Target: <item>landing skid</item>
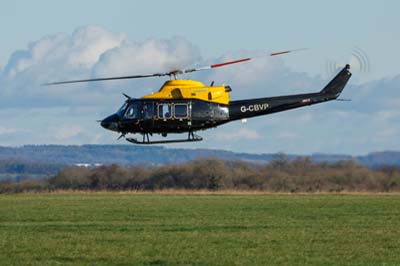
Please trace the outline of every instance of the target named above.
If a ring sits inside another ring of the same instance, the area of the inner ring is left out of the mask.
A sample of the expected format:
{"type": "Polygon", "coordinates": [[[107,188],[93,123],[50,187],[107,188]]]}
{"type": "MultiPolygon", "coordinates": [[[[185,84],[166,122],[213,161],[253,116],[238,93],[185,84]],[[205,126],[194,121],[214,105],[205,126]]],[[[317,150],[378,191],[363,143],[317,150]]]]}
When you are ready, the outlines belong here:
{"type": "Polygon", "coordinates": [[[204,139],[203,138],[199,136],[194,134],[193,132],[189,132],[188,134],[188,138],[186,139],[178,139],[168,140],[150,141],[148,132],[143,134],[143,140],[141,141],[136,140],[138,139],[132,138],[126,138],[127,141],[132,143],[135,144],[165,144],[172,143],[191,142],[201,141],[204,139]]]}

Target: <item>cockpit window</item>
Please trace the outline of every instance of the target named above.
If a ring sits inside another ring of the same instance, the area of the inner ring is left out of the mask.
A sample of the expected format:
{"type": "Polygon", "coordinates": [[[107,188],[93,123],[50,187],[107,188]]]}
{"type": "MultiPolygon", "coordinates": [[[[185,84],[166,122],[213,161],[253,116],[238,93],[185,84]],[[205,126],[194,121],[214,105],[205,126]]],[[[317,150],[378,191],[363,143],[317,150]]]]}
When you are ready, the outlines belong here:
{"type": "Polygon", "coordinates": [[[127,109],[126,113],[125,114],[125,118],[130,119],[137,119],[138,117],[138,105],[136,104],[131,104],[127,109]]]}
{"type": "Polygon", "coordinates": [[[125,102],[119,109],[117,112],[117,114],[121,117],[123,115],[128,104],[128,102],[125,102]]]}

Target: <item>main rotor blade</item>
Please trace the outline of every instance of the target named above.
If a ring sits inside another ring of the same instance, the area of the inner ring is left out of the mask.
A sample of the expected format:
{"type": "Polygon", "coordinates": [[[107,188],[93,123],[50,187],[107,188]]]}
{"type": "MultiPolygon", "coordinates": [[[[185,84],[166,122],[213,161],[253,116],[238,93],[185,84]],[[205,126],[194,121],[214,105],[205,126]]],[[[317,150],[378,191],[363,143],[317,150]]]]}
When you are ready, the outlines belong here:
{"type": "Polygon", "coordinates": [[[240,63],[252,60],[258,58],[268,56],[276,56],[286,54],[293,52],[306,50],[309,48],[303,48],[299,49],[289,50],[284,51],[276,52],[251,58],[244,58],[231,61],[224,62],[202,67],[184,70],[180,73],[189,73],[191,72],[203,70],[215,68],[226,66],[228,65],[240,63]]]}
{"type": "Polygon", "coordinates": [[[244,58],[236,60],[225,62],[215,64],[208,66],[201,67],[188,69],[179,70],[179,69],[175,70],[165,73],[158,73],[146,75],[140,75],[122,76],[102,78],[85,79],[55,82],[41,84],[45,86],[50,85],[55,85],[75,83],[90,82],[102,81],[113,80],[130,79],[143,78],[153,77],[172,76],[176,77],[177,75],[182,74],[189,73],[197,71],[211,69],[225,66],[244,62],[252,60],[258,58],[266,56],[276,56],[285,54],[298,51],[307,50],[307,48],[303,48],[301,49],[289,50],[277,52],[251,58],[244,58]]]}
{"type": "Polygon", "coordinates": [[[74,83],[88,82],[101,81],[113,80],[130,79],[142,78],[153,77],[159,77],[169,75],[169,73],[155,73],[157,74],[143,75],[123,76],[116,77],[100,78],[88,79],[76,80],[64,81],[47,83],[41,84],[45,86],[50,85],[56,85],[74,83]]]}

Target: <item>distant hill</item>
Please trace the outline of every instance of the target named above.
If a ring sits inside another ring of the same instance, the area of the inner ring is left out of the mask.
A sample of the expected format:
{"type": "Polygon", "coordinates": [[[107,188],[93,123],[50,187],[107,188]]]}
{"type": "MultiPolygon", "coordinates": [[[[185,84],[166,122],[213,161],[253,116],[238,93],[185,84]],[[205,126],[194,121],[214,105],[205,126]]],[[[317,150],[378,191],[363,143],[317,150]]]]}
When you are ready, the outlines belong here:
{"type": "MultiPolygon", "coordinates": [[[[263,163],[273,160],[278,155],[273,153],[263,154],[237,153],[223,150],[201,149],[175,149],[158,146],[113,145],[70,145],[66,146],[62,145],[28,145],[20,147],[0,147],[0,160],[10,159],[49,164],[70,165],[82,163],[89,164],[122,164],[126,165],[131,164],[164,164],[184,162],[199,158],[214,157],[225,159],[238,159],[248,161],[263,163]]],[[[375,167],[386,164],[396,166],[400,166],[400,152],[392,151],[376,152],[363,156],[358,156],[326,154],[298,155],[290,154],[286,155],[291,159],[301,156],[309,156],[314,162],[331,162],[354,159],[369,167],[375,167]]]]}
{"type": "Polygon", "coordinates": [[[240,159],[249,161],[262,162],[270,161],[274,158],[275,154],[260,154],[236,153],[229,151],[205,149],[179,149],[165,148],[161,146],[146,146],[124,145],[84,145],[80,146],[46,145],[29,145],[20,147],[0,147],[0,160],[5,159],[17,159],[36,162],[70,165],[83,163],[88,164],[122,164],[126,165],[131,164],[164,164],[185,162],[199,158],[208,157],[216,157],[226,159],[240,159]]]}

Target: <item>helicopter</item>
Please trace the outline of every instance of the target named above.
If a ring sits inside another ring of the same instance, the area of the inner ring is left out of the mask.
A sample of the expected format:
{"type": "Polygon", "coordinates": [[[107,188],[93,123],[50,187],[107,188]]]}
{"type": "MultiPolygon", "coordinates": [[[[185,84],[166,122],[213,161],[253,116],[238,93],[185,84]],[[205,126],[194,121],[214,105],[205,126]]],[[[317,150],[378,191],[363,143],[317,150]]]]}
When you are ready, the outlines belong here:
{"type": "MultiPolygon", "coordinates": [[[[124,138],[129,142],[135,144],[161,144],[202,141],[204,138],[194,133],[198,131],[216,127],[232,121],[240,120],[244,121],[248,118],[270,114],[339,99],[338,98],[351,76],[350,65],[345,65],[329,83],[319,92],[300,94],[230,101],[231,86],[225,85],[215,86],[213,81],[208,87],[199,81],[179,79],[176,76],[198,71],[217,68],[249,61],[255,58],[243,58],[237,60],[214,64],[203,67],[175,70],[169,72],[144,75],[123,76],[74,80],[46,83],[41,85],[56,85],[74,83],[156,77],[163,77],[168,76],[169,80],[162,85],[158,92],[143,96],[139,98],[134,98],[122,93],[127,98],[121,108],[116,112],[99,121],[102,127],[120,134],[119,139],[124,138]],[[164,137],[172,133],[187,133],[187,138],[177,139],[155,140],[149,139],[155,134],[159,134],[164,137]],[[142,134],[142,139],[127,137],[126,134],[142,134]]],[[[305,49],[298,49],[266,54],[266,56],[277,56],[305,49]]]]}

